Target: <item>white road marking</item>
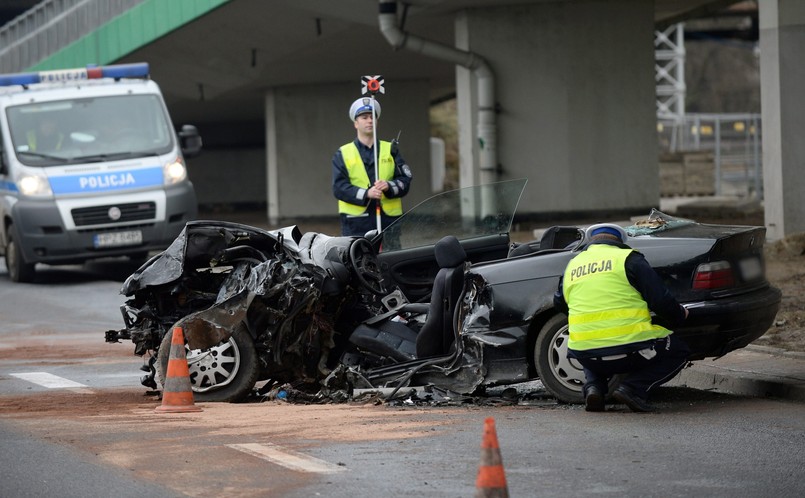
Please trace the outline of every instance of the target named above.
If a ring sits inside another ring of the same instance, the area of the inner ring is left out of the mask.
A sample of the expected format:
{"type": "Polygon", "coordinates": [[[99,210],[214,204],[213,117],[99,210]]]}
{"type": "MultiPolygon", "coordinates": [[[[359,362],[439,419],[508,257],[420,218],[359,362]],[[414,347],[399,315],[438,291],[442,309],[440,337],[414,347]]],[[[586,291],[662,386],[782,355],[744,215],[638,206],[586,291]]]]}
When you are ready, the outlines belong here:
{"type": "Polygon", "coordinates": [[[253,443],[248,443],[244,444],[230,444],[226,446],[251,455],[285,467],[292,470],[303,472],[331,474],[347,470],[345,466],[339,466],[320,459],[299,453],[270,443],[265,444],[253,443]]]}
{"type": "Polygon", "coordinates": [[[46,388],[55,389],[67,389],[74,392],[81,393],[93,393],[88,389],[86,385],[45,372],[27,372],[25,373],[10,373],[11,376],[39,385],[46,388]]]}

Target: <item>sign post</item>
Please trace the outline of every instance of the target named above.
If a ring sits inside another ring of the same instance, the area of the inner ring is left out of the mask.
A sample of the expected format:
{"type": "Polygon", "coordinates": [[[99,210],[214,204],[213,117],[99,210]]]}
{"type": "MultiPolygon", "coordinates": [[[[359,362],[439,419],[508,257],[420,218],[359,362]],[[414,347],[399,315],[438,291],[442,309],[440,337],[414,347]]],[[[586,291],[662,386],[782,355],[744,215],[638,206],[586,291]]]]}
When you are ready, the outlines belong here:
{"type": "MultiPolygon", "coordinates": [[[[371,98],[371,103],[373,123],[373,143],[374,163],[375,181],[379,181],[379,172],[377,138],[377,116],[375,108],[375,94],[380,93],[385,94],[384,83],[384,78],[379,74],[374,76],[364,76],[361,78],[362,86],[362,95],[369,93],[371,98]]],[[[380,198],[376,203],[376,224],[378,233],[382,231],[381,216],[381,209],[380,198]]]]}

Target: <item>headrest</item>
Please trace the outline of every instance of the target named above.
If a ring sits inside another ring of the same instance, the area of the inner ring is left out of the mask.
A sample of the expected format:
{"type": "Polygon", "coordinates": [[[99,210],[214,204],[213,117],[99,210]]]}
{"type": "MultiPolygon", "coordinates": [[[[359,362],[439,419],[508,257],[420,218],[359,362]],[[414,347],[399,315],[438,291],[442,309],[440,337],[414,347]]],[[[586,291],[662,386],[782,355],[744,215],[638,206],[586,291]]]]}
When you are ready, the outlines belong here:
{"type": "Polygon", "coordinates": [[[455,236],[450,235],[444,237],[435,244],[435,256],[437,264],[441,268],[449,268],[458,267],[466,261],[466,253],[458,240],[455,236]]]}

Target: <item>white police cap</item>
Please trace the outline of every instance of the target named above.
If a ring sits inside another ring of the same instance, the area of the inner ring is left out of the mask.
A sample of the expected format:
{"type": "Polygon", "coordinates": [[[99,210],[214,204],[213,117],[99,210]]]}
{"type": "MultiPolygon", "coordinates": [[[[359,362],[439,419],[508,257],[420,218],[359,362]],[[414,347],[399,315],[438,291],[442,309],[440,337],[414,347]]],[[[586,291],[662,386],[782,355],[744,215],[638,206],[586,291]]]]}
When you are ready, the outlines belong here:
{"type": "MultiPolygon", "coordinates": [[[[370,97],[363,97],[354,101],[349,110],[349,116],[351,121],[354,121],[359,115],[372,112],[372,105],[370,97]]],[[[379,102],[376,99],[374,103],[376,117],[379,118],[381,114],[381,107],[379,102]]]]}
{"type": "Polygon", "coordinates": [[[589,241],[593,236],[601,234],[609,234],[620,238],[622,242],[626,241],[628,236],[624,228],[616,224],[610,223],[601,223],[590,226],[586,229],[585,236],[585,240],[589,241]]]}

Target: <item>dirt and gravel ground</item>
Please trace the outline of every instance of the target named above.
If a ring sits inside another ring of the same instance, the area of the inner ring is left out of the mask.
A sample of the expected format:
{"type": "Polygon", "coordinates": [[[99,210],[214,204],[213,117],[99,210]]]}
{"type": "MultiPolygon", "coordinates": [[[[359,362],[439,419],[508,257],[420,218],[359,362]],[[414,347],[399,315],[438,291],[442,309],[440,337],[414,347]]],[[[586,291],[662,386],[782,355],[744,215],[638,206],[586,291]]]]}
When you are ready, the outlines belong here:
{"type": "Polygon", "coordinates": [[[770,346],[793,351],[805,352],[805,233],[799,233],[766,246],[766,254],[767,276],[771,283],[781,289],[783,295],[781,306],[774,324],[766,334],[757,340],[755,344],[770,346]]]}

